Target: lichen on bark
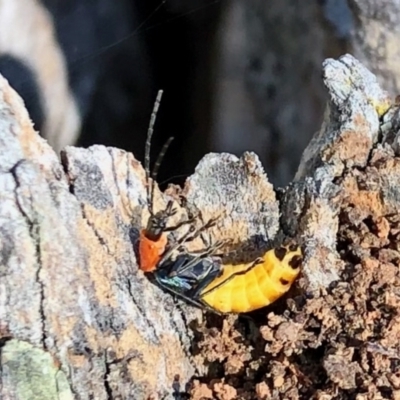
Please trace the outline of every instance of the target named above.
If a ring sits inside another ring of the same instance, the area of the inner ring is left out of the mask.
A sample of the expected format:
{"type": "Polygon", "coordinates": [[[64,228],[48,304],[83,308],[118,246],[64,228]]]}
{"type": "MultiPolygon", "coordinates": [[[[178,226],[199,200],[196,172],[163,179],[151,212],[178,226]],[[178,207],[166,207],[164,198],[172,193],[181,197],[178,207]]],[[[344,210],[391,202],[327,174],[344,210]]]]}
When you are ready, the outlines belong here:
{"type": "MultiPolygon", "coordinates": [[[[190,391],[191,398],[258,398],[291,399],[314,398],[377,398],[388,395],[400,397],[398,369],[400,320],[399,231],[399,108],[378,85],[375,76],[349,54],[337,60],[325,60],[322,77],[329,96],[324,123],[305,151],[295,179],[289,186],[275,192],[255,153],[246,153],[240,158],[227,154],[207,154],[182,189],[171,187],[164,193],[156,190],[155,205],[158,210],[171,198],[178,211],[172,223],[187,217],[187,209],[181,205],[181,194],[187,199],[188,206],[200,211],[203,221],[219,215],[218,224],[210,230],[211,240],[228,239],[227,254],[239,252],[241,256],[264,250],[288,236],[302,244],[305,257],[301,277],[287,296],[267,309],[256,312],[247,319],[204,314],[169,295],[151,283],[138,268],[135,250],[138,234],[148,218],[144,170],[133,155],[118,149],[95,145],[87,149],[67,147],[59,159],[46,142],[34,131],[21,101],[4,79],[0,78],[0,353],[1,397],[16,398],[22,386],[31,399],[37,375],[26,372],[25,356],[49,369],[39,379],[59,391],[54,396],[103,399],[118,398],[172,398],[190,391]]],[[[190,249],[203,245],[201,240],[192,243],[190,249]]]]}

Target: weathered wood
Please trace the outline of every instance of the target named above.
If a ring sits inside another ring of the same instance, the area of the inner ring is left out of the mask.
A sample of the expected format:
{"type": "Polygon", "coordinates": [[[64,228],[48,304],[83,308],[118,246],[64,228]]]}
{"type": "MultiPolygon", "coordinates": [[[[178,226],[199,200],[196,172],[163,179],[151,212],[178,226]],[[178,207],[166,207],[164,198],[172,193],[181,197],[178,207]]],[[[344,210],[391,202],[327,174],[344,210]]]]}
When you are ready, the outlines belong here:
{"type": "MultiPolygon", "coordinates": [[[[134,250],[139,232],[147,217],[144,170],[133,155],[117,149],[95,146],[85,149],[69,147],[62,153],[61,162],[47,143],[34,132],[21,100],[2,77],[0,84],[0,164],[2,173],[0,178],[1,248],[0,312],[1,332],[5,345],[2,355],[2,398],[42,398],[24,394],[18,395],[19,387],[14,386],[22,364],[21,353],[26,346],[31,358],[50,354],[57,366],[55,370],[68,381],[70,394],[79,399],[133,398],[140,399],[152,395],[169,397],[178,376],[181,390],[195,373],[201,373],[202,366],[196,366],[189,356],[191,333],[188,327],[190,320],[200,315],[200,311],[189,308],[151,284],[138,268],[134,250]]],[[[256,156],[248,153],[241,159],[228,155],[209,155],[190,181],[187,196],[189,200],[195,198],[202,210],[204,219],[230,209],[231,215],[215,228],[215,233],[224,230],[226,236],[233,232],[239,241],[257,233],[259,239],[274,238],[278,224],[278,209],[274,193],[256,156]],[[237,198],[247,196],[246,202],[237,203],[237,198]],[[211,168],[214,174],[211,178],[206,177],[211,168]]],[[[37,386],[36,371],[27,370],[23,393],[34,393],[32,386],[37,386]]],[[[165,206],[165,198],[156,191],[156,207],[165,206]]],[[[175,217],[182,218],[184,210],[175,217]]]]}
{"type": "Polygon", "coordinates": [[[328,59],[323,66],[323,80],[328,92],[329,100],[322,127],[315,135],[304,153],[294,181],[280,193],[281,221],[282,230],[298,238],[303,244],[305,259],[301,278],[283,308],[272,307],[265,317],[254,317],[261,339],[241,334],[232,321],[224,320],[221,329],[211,330],[212,337],[203,339],[198,345],[205,362],[218,364],[224,373],[211,375],[206,383],[195,382],[192,392],[193,399],[210,398],[232,399],[239,398],[278,399],[360,399],[400,398],[399,370],[400,294],[400,248],[399,244],[400,212],[399,105],[391,102],[388,94],[379,87],[376,77],[352,56],[346,55],[338,60],[328,59]]]}
{"type": "Polygon", "coordinates": [[[286,194],[291,201],[284,203],[283,213],[289,216],[294,211],[296,218],[287,219],[286,224],[301,222],[299,228],[305,243],[305,258],[304,273],[307,280],[307,290],[317,290],[328,287],[330,283],[339,279],[339,272],[343,266],[336,249],[339,224],[338,213],[349,191],[345,186],[345,177],[358,169],[366,167],[374,147],[378,142],[380,125],[379,118],[390,108],[390,99],[387,93],[380,88],[374,75],[349,54],[337,60],[329,59],[323,63],[323,79],[330,96],[321,130],[317,132],[304,152],[295,180],[286,194]],[[293,211],[293,199],[299,199],[293,211]]]}
{"type": "MultiPolygon", "coordinates": [[[[5,80],[1,79],[0,87],[1,127],[1,244],[0,319],[3,338],[13,338],[4,351],[17,346],[13,341],[32,344],[34,354],[38,348],[52,356],[59,372],[67,377],[74,398],[126,398],[143,398],[152,393],[168,393],[176,375],[180,376],[183,386],[196,370],[188,359],[189,334],[182,316],[173,305],[171,297],[152,287],[143,274],[138,273],[132,242],[139,225],[132,225],[132,217],[136,218],[136,224],[141,220],[139,211],[144,205],[144,172],[132,155],[119,150],[96,146],[87,150],[68,148],[63,155],[63,166],[49,145],[33,131],[27,114],[21,101],[5,80]]],[[[7,352],[3,354],[2,398],[42,398],[29,396],[18,397],[12,385],[23,361],[19,351],[7,352]]],[[[37,386],[36,371],[27,371],[25,385],[37,386]]]]}
{"type": "MultiPolygon", "coordinates": [[[[86,149],[67,147],[59,160],[46,142],[33,131],[21,101],[4,79],[0,79],[0,246],[0,354],[1,396],[5,399],[66,398],[127,399],[172,398],[195,376],[203,377],[203,383],[194,382],[191,392],[192,398],[277,398],[377,398],[383,385],[395,399],[400,393],[396,369],[390,361],[399,359],[398,336],[400,329],[399,215],[400,209],[399,108],[378,85],[376,77],[349,54],[337,60],[327,59],[323,66],[323,79],[329,98],[324,123],[305,151],[295,179],[288,187],[278,192],[280,203],[255,154],[245,153],[240,159],[228,154],[209,154],[201,162],[182,190],[172,186],[163,194],[156,190],[156,208],[164,206],[167,199],[174,199],[179,212],[175,222],[185,217],[186,209],[179,204],[179,194],[186,196],[189,209],[200,210],[204,221],[219,215],[218,225],[210,230],[211,239],[231,239],[226,251],[235,250],[233,256],[252,257],[286,236],[294,237],[303,245],[305,258],[302,275],[286,302],[258,317],[254,316],[250,333],[243,333],[235,318],[223,318],[220,330],[199,324],[195,358],[189,350],[193,342],[192,321],[201,317],[201,312],[175,299],[155,286],[138,270],[135,251],[138,232],[147,220],[144,171],[133,155],[117,149],[96,146],[86,149]],[[206,378],[207,364],[219,363],[222,376],[210,368],[206,378]]],[[[204,245],[200,239],[190,245],[193,249],[204,245]]]]}

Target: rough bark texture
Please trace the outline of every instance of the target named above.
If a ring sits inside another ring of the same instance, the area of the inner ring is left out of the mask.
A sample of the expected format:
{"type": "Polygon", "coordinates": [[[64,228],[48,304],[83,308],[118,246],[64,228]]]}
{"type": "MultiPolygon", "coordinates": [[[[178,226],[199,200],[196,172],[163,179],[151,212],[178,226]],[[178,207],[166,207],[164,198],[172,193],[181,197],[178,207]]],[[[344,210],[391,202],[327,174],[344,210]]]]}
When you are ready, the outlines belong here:
{"type": "MultiPolygon", "coordinates": [[[[69,391],[77,398],[108,398],[118,393],[124,398],[140,398],[150,390],[162,393],[173,381],[174,375],[179,374],[184,382],[193,374],[195,368],[189,363],[185,350],[188,346],[188,336],[183,319],[173,309],[171,300],[158,290],[155,294],[145,288],[149,283],[137,270],[130,238],[131,228],[131,213],[143,198],[143,171],[131,155],[118,150],[95,147],[88,150],[68,149],[64,155],[64,169],[51,148],[33,131],[23,104],[3,78],[1,84],[1,233],[2,257],[0,291],[0,316],[2,336],[12,338],[6,345],[2,354],[2,398],[30,398],[38,383],[33,378],[38,371],[27,369],[25,382],[14,376],[20,371],[21,353],[28,342],[33,346],[29,352],[31,358],[44,357],[46,352],[51,355],[57,371],[69,379],[69,391]],[[20,382],[21,392],[14,385],[16,378],[20,382]],[[158,313],[161,304],[166,311],[158,313]]],[[[49,385],[55,385],[55,375],[49,385]]]]}
{"type": "MultiPolygon", "coordinates": [[[[57,398],[58,379],[69,384],[58,389],[68,398],[95,399],[123,398],[142,399],[152,396],[172,398],[172,391],[185,390],[185,385],[195,373],[202,374],[202,366],[197,367],[189,355],[190,340],[193,336],[187,325],[201,312],[175,303],[173,298],[152,285],[138,269],[134,250],[139,232],[147,217],[144,170],[131,154],[117,149],[96,146],[86,149],[69,147],[62,154],[61,163],[49,145],[35,133],[21,100],[2,78],[0,84],[1,245],[0,316],[2,344],[1,355],[1,398],[8,399],[57,398]],[[32,365],[44,363],[54,370],[47,379],[36,380],[37,368],[26,368],[27,360],[21,354],[32,360],[32,365]]],[[[240,160],[230,155],[211,155],[200,165],[187,190],[188,200],[195,196],[205,218],[231,208],[231,216],[214,229],[218,233],[221,229],[240,242],[257,234],[257,240],[275,237],[278,225],[278,209],[274,193],[256,156],[248,153],[240,160]],[[249,195],[245,202],[237,204],[237,198],[249,195]],[[211,167],[215,180],[206,177],[211,167]]],[[[165,199],[157,193],[157,207],[165,205],[165,199]]],[[[176,218],[182,218],[183,210],[176,218]]]]}
{"type": "MultiPolygon", "coordinates": [[[[218,225],[211,230],[211,239],[231,239],[226,255],[249,257],[290,235],[303,245],[305,257],[302,276],[288,295],[268,309],[252,313],[249,319],[204,315],[170,296],[150,283],[138,269],[135,254],[136,238],[147,217],[143,168],[130,153],[97,145],[88,149],[66,148],[60,162],[47,144],[33,131],[22,102],[4,79],[0,79],[0,213],[1,217],[0,240],[0,397],[7,399],[118,399],[181,398],[188,390],[192,399],[358,399],[400,398],[399,349],[400,326],[399,215],[400,207],[399,108],[378,85],[375,77],[353,57],[347,55],[338,60],[325,60],[322,77],[330,98],[322,127],[305,151],[295,180],[276,196],[255,154],[246,153],[240,159],[228,154],[207,154],[182,190],[173,186],[164,194],[157,192],[157,207],[164,206],[167,198],[177,199],[178,221],[188,211],[178,203],[180,193],[187,197],[187,207],[201,210],[203,220],[220,215],[218,225]]],[[[193,248],[202,246],[201,239],[192,244],[193,248]]]]}
{"type": "Polygon", "coordinates": [[[399,372],[399,287],[400,283],[398,235],[400,199],[398,192],[400,174],[398,170],[398,106],[394,106],[388,111],[390,104],[389,96],[379,88],[375,77],[351,56],[346,56],[337,61],[330,59],[324,63],[323,76],[329,97],[324,123],[305,151],[296,178],[281,195],[282,229],[297,236],[303,244],[305,257],[302,277],[285,305],[276,305],[269,314],[254,316],[258,330],[255,336],[243,332],[229,319],[204,328],[202,340],[199,344],[201,357],[214,366],[206,385],[197,381],[192,391],[194,399],[208,398],[231,399],[239,398],[276,399],[363,399],[400,398],[399,372]]]}

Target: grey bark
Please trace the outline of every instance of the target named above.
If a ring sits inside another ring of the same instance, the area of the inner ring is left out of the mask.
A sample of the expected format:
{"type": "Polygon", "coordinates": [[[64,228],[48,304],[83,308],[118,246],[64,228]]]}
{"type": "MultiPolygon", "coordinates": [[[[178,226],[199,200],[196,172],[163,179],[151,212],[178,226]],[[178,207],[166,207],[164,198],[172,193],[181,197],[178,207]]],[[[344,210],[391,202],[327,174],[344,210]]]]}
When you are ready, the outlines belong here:
{"type": "MultiPolygon", "coordinates": [[[[189,350],[192,337],[190,321],[201,317],[201,312],[183,304],[150,283],[138,268],[135,252],[139,230],[144,226],[147,218],[144,171],[133,155],[118,149],[95,145],[88,149],[69,147],[62,153],[61,162],[47,143],[34,132],[21,100],[2,77],[0,81],[0,256],[0,394],[3,399],[48,399],[173,398],[174,390],[183,391],[192,376],[205,374],[205,367],[192,359],[189,350]]],[[[323,81],[328,91],[329,102],[321,130],[315,135],[304,154],[295,179],[281,194],[280,204],[256,154],[246,153],[240,158],[227,154],[209,154],[199,164],[193,176],[188,179],[183,190],[189,206],[200,210],[204,220],[219,216],[218,225],[210,231],[211,239],[231,239],[230,247],[225,250],[243,256],[266,249],[286,236],[294,237],[303,245],[305,257],[302,277],[296,287],[303,293],[321,294],[334,281],[338,281],[343,265],[336,248],[340,204],[351,194],[346,184],[350,175],[367,166],[375,149],[396,149],[397,138],[389,135],[399,120],[395,112],[385,114],[391,105],[389,97],[378,85],[375,77],[352,56],[347,55],[338,60],[327,59],[323,66],[323,81]],[[385,118],[387,144],[382,143],[381,118],[385,118]]],[[[400,211],[400,197],[392,189],[398,186],[398,174],[382,180],[377,190],[382,194],[387,212],[400,211]]],[[[156,192],[156,208],[165,206],[167,199],[176,199],[177,221],[185,217],[187,210],[179,205],[176,188],[172,187],[164,194],[156,192]]],[[[202,245],[199,239],[189,250],[202,245]]]]}
{"type": "MultiPolygon", "coordinates": [[[[202,373],[203,367],[195,365],[188,352],[192,335],[187,324],[201,312],[187,307],[153,285],[138,268],[134,248],[137,244],[138,234],[147,217],[144,169],[132,154],[117,149],[95,146],[85,149],[69,147],[62,153],[61,162],[48,144],[33,129],[22,101],[2,77],[0,83],[0,119],[1,253],[0,281],[1,383],[0,392],[3,399],[63,398],[96,399],[119,398],[143,399],[149,396],[172,399],[172,392],[182,390],[193,375],[202,373]],[[50,367],[49,376],[37,378],[37,364],[50,367]],[[30,358],[32,369],[25,365],[30,358]]],[[[214,234],[234,232],[237,242],[257,234],[257,241],[275,236],[278,224],[278,211],[275,195],[255,154],[248,154],[239,159],[230,155],[209,155],[198,168],[187,187],[187,198],[201,207],[204,219],[230,209],[231,214],[214,229],[214,234]],[[235,201],[245,195],[246,202],[235,201]],[[213,176],[207,174],[212,168],[213,176]]],[[[167,197],[157,192],[156,207],[165,206],[167,197]]],[[[176,218],[184,218],[185,211],[175,204],[180,211],[176,218]]]]}

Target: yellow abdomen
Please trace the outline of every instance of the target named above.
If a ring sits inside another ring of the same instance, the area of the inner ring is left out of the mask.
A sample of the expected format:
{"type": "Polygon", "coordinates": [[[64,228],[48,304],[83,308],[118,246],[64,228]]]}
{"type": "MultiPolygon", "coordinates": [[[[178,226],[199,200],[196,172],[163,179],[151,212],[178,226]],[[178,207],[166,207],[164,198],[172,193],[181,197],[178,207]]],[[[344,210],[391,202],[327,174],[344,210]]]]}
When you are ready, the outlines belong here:
{"type": "Polygon", "coordinates": [[[294,281],[297,277],[300,271],[300,266],[302,259],[302,253],[299,247],[291,250],[287,247],[280,247],[282,248],[272,249],[265,253],[258,264],[251,263],[239,265],[224,265],[223,274],[208,285],[202,292],[201,299],[211,307],[223,313],[243,313],[255,310],[271,304],[288,291],[294,281]]]}

